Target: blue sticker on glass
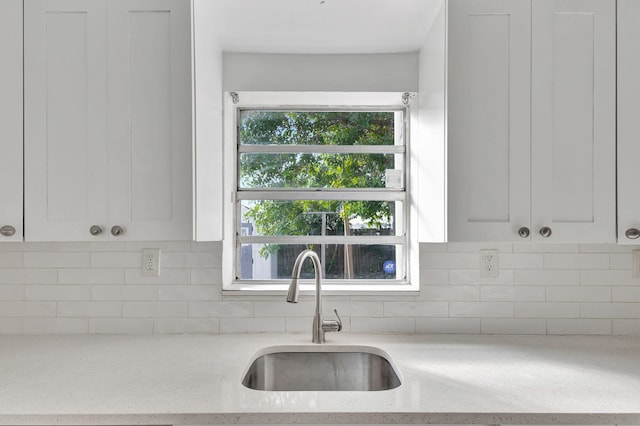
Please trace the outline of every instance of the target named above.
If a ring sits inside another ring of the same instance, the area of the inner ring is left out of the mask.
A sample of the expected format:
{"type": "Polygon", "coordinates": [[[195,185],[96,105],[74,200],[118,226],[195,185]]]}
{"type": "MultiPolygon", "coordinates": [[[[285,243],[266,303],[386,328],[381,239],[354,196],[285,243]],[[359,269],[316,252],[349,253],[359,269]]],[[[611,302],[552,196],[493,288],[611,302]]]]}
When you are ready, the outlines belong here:
{"type": "Polygon", "coordinates": [[[396,269],[396,266],[394,261],[392,260],[388,260],[384,262],[383,267],[384,272],[388,274],[392,274],[395,273],[396,269]]]}

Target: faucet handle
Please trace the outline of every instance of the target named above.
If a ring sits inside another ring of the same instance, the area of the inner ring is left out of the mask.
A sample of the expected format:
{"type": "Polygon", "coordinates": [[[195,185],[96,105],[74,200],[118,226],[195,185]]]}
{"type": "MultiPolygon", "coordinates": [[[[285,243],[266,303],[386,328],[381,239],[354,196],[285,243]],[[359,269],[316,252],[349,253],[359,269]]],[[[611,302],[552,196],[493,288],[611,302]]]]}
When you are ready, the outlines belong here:
{"type": "Polygon", "coordinates": [[[326,332],[338,332],[342,330],[342,322],[338,314],[337,309],[334,309],[334,311],[338,320],[323,320],[322,323],[322,330],[326,332]]]}
{"type": "Polygon", "coordinates": [[[338,332],[342,330],[342,322],[337,310],[338,309],[334,309],[335,315],[336,313],[338,328],[337,330],[338,332]]]}

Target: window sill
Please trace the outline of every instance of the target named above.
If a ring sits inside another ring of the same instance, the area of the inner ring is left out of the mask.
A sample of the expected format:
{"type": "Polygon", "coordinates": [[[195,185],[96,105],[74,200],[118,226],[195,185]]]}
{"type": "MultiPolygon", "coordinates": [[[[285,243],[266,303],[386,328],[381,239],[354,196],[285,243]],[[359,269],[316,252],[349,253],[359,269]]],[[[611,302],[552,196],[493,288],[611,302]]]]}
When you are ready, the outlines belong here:
{"type": "MultiPolygon", "coordinates": [[[[418,286],[405,282],[396,282],[393,284],[384,284],[368,282],[355,284],[335,284],[323,283],[322,288],[323,295],[332,296],[370,296],[391,295],[414,296],[420,295],[418,286]]],[[[236,281],[222,290],[223,296],[251,296],[286,295],[289,285],[288,281],[276,282],[236,281]]],[[[313,280],[305,280],[300,282],[300,295],[311,295],[315,293],[315,285],[313,280]]]]}

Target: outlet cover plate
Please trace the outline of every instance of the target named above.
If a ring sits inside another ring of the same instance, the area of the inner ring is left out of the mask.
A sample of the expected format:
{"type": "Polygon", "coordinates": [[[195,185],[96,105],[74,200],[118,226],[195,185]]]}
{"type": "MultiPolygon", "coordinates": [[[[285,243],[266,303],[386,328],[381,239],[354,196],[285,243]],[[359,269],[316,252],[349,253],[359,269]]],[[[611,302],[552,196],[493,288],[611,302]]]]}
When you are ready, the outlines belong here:
{"type": "Polygon", "coordinates": [[[480,252],[480,277],[498,277],[498,251],[494,249],[481,249],[480,252]]]}
{"type": "Polygon", "coordinates": [[[142,254],[142,263],[141,267],[143,276],[160,276],[160,256],[161,252],[160,249],[143,249],[142,254]]]}

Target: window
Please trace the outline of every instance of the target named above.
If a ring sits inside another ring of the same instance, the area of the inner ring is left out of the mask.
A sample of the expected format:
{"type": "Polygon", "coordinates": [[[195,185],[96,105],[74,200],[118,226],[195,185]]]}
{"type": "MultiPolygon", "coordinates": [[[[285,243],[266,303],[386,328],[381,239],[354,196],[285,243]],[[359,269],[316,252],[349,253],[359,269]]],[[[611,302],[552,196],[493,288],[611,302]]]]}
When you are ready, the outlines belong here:
{"type": "MultiPolygon", "coordinates": [[[[225,209],[225,243],[224,247],[225,283],[241,289],[273,289],[286,286],[291,277],[293,262],[302,250],[310,248],[318,253],[323,267],[324,284],[336,290],[381,289],[406,290],[410,279],[409,198],[407,189],[410,107],[405,103],[409,96],[398,93],[261,93],[230,93],[225,115],[226,165],[225,177],[230,200],[225,209]]],[[[314,272],[310,263],[301,277],[312,279],[314,272]]]]}

